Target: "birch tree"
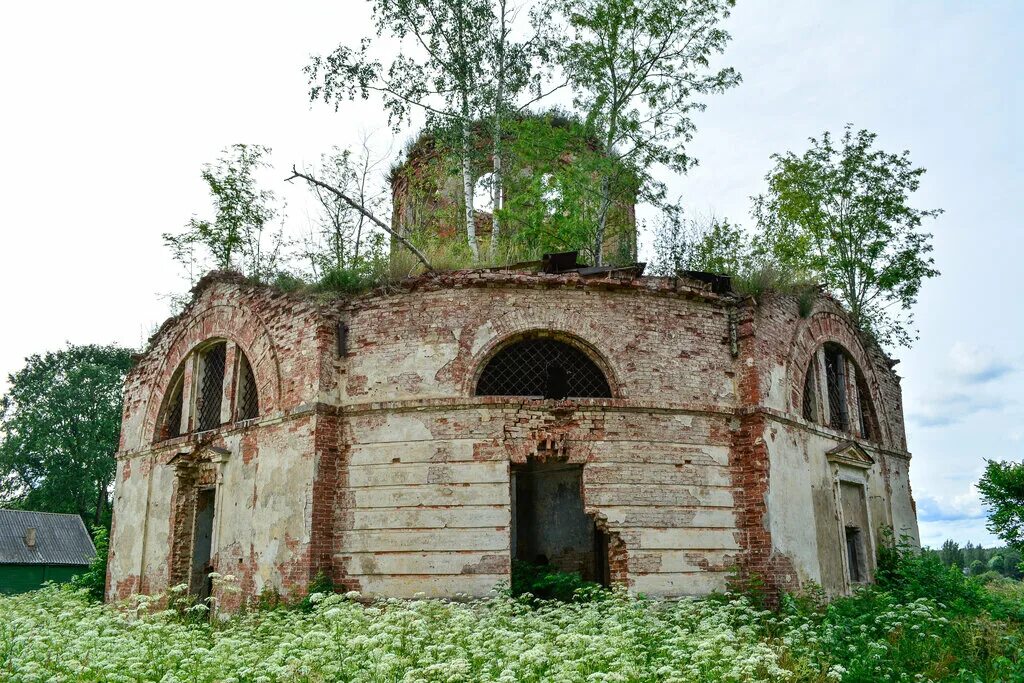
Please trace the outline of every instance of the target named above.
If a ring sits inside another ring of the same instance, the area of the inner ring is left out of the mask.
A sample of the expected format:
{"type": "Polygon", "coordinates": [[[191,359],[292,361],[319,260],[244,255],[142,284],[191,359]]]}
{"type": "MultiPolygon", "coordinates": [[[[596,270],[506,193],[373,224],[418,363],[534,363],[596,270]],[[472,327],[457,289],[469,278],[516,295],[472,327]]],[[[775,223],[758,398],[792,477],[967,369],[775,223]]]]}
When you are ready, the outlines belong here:
{"type": "MultiPolygon", "coordinates": [[[[336,194],[320,185],[307,183],[319,210],[316,219],[316,230],[306,242],[305,256],[308,260],[314,277],[319,279],[325,271],[364,266],[364,251],[370,224],[367,214],[357,210],[336,194]]],[[[343,189],[352,200],[372,214],[380,213],[384,202],[384,191],[374,180],[386,158],[386,154],[376,154],[371,148],[369,135],[364,135],[355,155],[352,150],[333,147],[330,152],[322,155],[316,177],[327,185],[343,189]]]]}
{"type": "Polygon", "coordinates": [[[558,61],[575,90],[574,102],[593,129],[607,161],[599,172],[600,205],[593,233],[593,253],[598,264],[602,264],[605,229],[619,184],[639,181],[639,199],[656,203],[664,200],[664,186],[653,178],[650,170],[658,164],[683,173],[696,162],[684,149],[695,131],[692,114],[705,108],[704,96],[722,92],[740,83],[740,75],[732,68],[713,69],[710,63],[715,55],[722,53],[731,36],[719,26],[734,4],[734,0],[547,0],[542,11],[534,14],[535,22],[543,22],[562,39],[558,61]]]}
{"type": "Polygon", "coordinates": [[[373,13],[377,37],[388,37],[402,41],[399,53],[386,65],[371,55],[372,40],[366,37],[356,49],[342,45],[329,55],[315,57],[306,69],[311,85],[311,100],[322,99],[338,107],[342,102],[359,97],[366,99],[373,95],[381,97],[391,125],[397,133],[403,124],[411,123],[414,112],[423,113],[429,128],[452,133],[457,138],[464,199],[464,221],[468,244],[475,258],[479,258],[479,248],[475,228],[473,200],[474,181],[473,166],[474,138],[473,125],[482,108],[483,71],[494,19],[491,0],[373,0],[373,13]]]}

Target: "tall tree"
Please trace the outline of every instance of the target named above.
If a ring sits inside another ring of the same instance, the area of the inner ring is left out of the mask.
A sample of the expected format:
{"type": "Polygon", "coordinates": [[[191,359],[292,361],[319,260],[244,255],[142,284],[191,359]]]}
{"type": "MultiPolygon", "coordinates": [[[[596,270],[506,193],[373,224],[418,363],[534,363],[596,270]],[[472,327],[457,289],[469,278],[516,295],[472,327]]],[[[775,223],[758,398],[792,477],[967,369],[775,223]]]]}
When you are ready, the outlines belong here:
{"type": "Polygon", "coordinates": [[[939,553],[943,563],[946,567],[955,566],[962,569],[965,565],[964,553],[957,542],[947,539],[943,544],[939,553]]]}
{"type": "Polygon", "coordinates": [[[0,504],[26,509],[79,514],[90,524],[109,524],[110,510],[108,498],[115,470],[114,454],[118,447],[124,378],[132,363],[132,351],[114,346],[86,345],[29,357],[24,368],[9,376],[10,390],[0,401],[0,471],[8,473],[0,482],[0,504]]]}
{"type": "Polygon", "coordinates": [[[1024,463],[988,460],[984,473],[977,485],[982,500],[989,509],[988,529],[1008,544],[1013,549],[1024,552],[1024,463]]]}
{"type": "Polygon", "coordinates": [[[311,84],[311,98],[339,104],[359,96],[365,99],[373,92],[381,97],[395,132],[418,110],[425,114],[428,127],[453,133],[458,141],[464,200],[463,220],[468,242],[474,257],[480,257],[473,208],[474,181],[473,164],[475,154],[473,125],[482,110],[481,89],[485,80],[483,74],[494,17],[491,0],[373,0],[373,14],[377,35],[400,40],[402,47],[387,66],[370,55],[372,41],[366,37],[356,49],[342,45],[326,57],[316,56],[307,68],[311,84]]]}
{"type": "Polygon", "coordinates": [[[784,266],[824,283],[848,309],[857,325],[886,345],[910,345],[914,338],[912,311],[923,281],[939,274],[933,265],[931,235],[920,230],[924,220],[941,214],[941,209],[924,210],[911,207],[910,195],[918,189],[924,169],[912,166],[907,150],[897,155],[873,148],[876,135],[866,130],[855,131],[848,124],[838,142],[826,131],[820,138],[810,138],[811,148],[801,155],[790,153],[773,155],[775,166],[767,176],[768,193],[755,198],[754,214],[761,232],[761,249],[784,266]]]}
{"type": "Polygon", "coordinates": [[[593,232],[593,258],[601,265],[605,232],[614,200],[624,183],[638,183],[642,200],[659,203],[664,199],[664,185],[653,178],[651,169],[658,164],[683,173],[696,162],[684,149],[696,128],[690,115],[705,108],[704,96],[725,91],[741,82],[739,74],[732,68],[711,69],[711,57],[723,52],[730,36],[719,24],[728,16],[734,0],[547,0],[544,11],[534,15],[562,34],[559,62],[576,92],[574,103],[585,113],[607,161],[600,171],[600,206],[593,232]],[[567,27],[551,21],[552,16],[564,17],[567,27]]]}
{"type": "Polygon", "coordinates": [[[215,163],[203,165],[201,174],[210,191],[214,204],[215,215],[212,220],[193,217],[182,234],[164,233],[163,240],[172,250],[176,259],[190,267],[195,246],[205,247],[212,258],[214,266],[221,269],[239,268],[247,275],[259,280],[265,279],[273,273],[281,245],[281,233],[272,236],[268,250],[264,242],[265,232],[277,213],[273,206],[275,197],[273,192],[259,188],[256,176],[259,169],[270,167],[267,158],[272,150],[258,145],[236,144],[223,149],[221,156],[215,163]]]}

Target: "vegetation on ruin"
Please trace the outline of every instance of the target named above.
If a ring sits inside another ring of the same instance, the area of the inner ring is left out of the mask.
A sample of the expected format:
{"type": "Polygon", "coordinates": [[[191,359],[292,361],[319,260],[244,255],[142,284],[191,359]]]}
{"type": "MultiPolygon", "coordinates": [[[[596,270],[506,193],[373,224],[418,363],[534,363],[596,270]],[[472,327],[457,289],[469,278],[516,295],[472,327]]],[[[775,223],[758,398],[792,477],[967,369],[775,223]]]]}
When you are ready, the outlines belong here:
{"type": "MultiPolygon", "coordinates": [[[[159,598],[138,597],[130,604],[111,606],[94,602],[82,591],[50,587],[33,593],[0,597],[0,671],[8,681],[342,681],[619,681],[623,682],[684,681],[1024,681],[1024,586],[1008,579],[986,584],[942,565],[937,556],[892,546],[879,557],[879,584],[827,604],[814,588],[798,596],[784,596],[775,610],[761,608],[762,596],[733,594],[698,600],[661,601],[587,587],[568,600],[546,600],[501,590],[490,598],[463,602],[422,599],[361,601],[356,594],[315,593],[303,604],[291,609],[271,600],[231,618],[207,620],[205,606],[191,607],[177,598],[177,609],[161,610],[159,598]]],[[[543,583],[543,571],[532,574],[543,583]]]]}
{"type": "Polygon", "coordinates": [[[912,310],[924,280],[938,275],[931,255],[931,235],[921,230],[923,223],[942,211],[913,208],[910,196],[918,189],[924,169],[912,166],[908,152],[894,154],[873,148],[876,134],[847,126],[838,141],[827,132],[810,140],[810,149],[799,155],[792,152],[773,155],[774,167],[766,177],[768,191],[754,198],[755,229],[751,232],[714,217],[706,220],[685,219],[677,206],[668,212],[656,231],[654,272],[667,275],[689,269],[732,274],[735,290],[755,297],[767,290],[791,292],[804,299],[823,287],[842,304],[860,330],[886,347],[909,346],[915,338],[912,310]]]}
{"type": "Polygon", "coordinates": [[[633,184],[643,199],[657,206],[665,199],[664,185],[651,173],[656,165],[684,173],[694,162],[684,149],[695,129],[691,113],[705,109],[704,96],[721,92],[739,83],[739,76],[732,68],[712,69],[710,60],[724,51],[730,35],[719,27],[734,3],[730,0],[700,2],[615,0],[576,1],[544,0],[527,16],[503,0],[408,0],[372,3],[376,38],[365,37],[358,46],[342,45],[328,55],[314,57],[308,68],[312,99],[333,103],[336,108],[349,99],[374,97],[380,100],[396,133],[411,123],[414,114],[424,117],[432,139],[454,152],[462,187],[461,215],[449,217],[465,234],[467,246],[475,259],[481,258],[473,191],[482,147],[490,158],[492,203],[489,256],[493,259],[504,234],[506,177],[510,143],[523,135],[511,129],[528,109],[563,88],[571,88],[573,107],[600,153],[586,172],[590,194],[586,197],[588,236],[576,247],[591,253],[595,264],[603,264],[606,230],[622,185],[633,184]],[[403,48],[385,62],[374,55],[375,39],[385,37],[400,41],[403,48]]]}
{"type": "Polygon", "coordinates": [[[348,293],[378,287],[424,271],[502,266],[538,259],[545,252],[578,250],[590,264],[622,264],[637,259],[634,204],[647,205],[663,217],[655,235],[651,273],[670,276],[691,269],[732,275],[735,291],[758,298],[768,290],[795,294],[804,313],[821,286],[846,308],[857,327],[887,348],[910,344],[916,338],[911,311],[924,281],[938,274],[931,257],[931,236],[921,227],[942,210],[916,208],[911,201],[925,170],[911,164],[908,152],[892,153],[875,148],[876,134],[847,125],[842,134],[813,137],[806,151],[772,155],[766,190],[752,201],[753,231],[721,219],[695,223],[668,199],[661,172],[684,173],[697,162],[686,149],[695,132],[693,113],[705,110],[708,98],[740,84],[738,72],[716,64],[731,39],[722,27],[734,1],[543,0],[524,13],[502,0],[373,0],[374,35],[313,58],[306,68],[311,98],[341,108],[352,98],[379,99],[395,134],[426,124],[404,149],[405,162],[384,173],[387,154],[375,158],[365,138],[360,150],[330,150],[317,168],[293,168],[289,180],[305,181],[320,212],[309,235],[289,240],[272,222],[283,215],[273,192],[258,185],[255,172],[269,167],[269,148],[235,144],[201,172],[216,206],[213,218],[193,218],[182,233],[163,236],[193,284],[204,265],[237,270],[258,281],[318,291],[348,293]],[[397,40],[398,53],[379,55],[377,39],[397,40]],[[571,99],[567,109],[550,108],[547,98],[557,92],[571,99]],[[486,212],[473,205],[481,183],[491,199],[486,212]],[[388,217],[388,188],[399,198],[393,220],[388,217]],[[459,178],[462,186],[454,195],[448,181],[459,178]]]}

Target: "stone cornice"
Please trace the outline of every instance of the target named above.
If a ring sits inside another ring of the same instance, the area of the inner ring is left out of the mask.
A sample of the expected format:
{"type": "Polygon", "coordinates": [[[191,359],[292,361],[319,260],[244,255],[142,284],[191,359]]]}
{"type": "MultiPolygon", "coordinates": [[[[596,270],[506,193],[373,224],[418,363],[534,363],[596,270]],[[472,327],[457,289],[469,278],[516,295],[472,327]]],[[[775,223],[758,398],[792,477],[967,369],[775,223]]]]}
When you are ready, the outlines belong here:
{"type": "Polygon", "coordinates": [[[321,402],[300,405],[283,414],[242,422],[227,424],[213,430],[181,436],[158,443],[147,449],[118,452],[115,457],[119,460],[145,455],[161,454],[195,448],[199,449],[223,437],[252,428],[267,427],[312,415],[352,416],[386,412],[431,412],[441,410],[472,410],[506,407],[510,409],[548,411],[554,414],[560,412],[615,412],[718,416],[728,418],[760,414],[774,421],[796,427],[820,436],[838,441],[842,446],[852,444],[864,451],[877,453],[909,460],[911,453],[886,448],[880,444],[821,425],[809,422],[800,417],[764,406],[736,407],[724,404],[655,402],[630,399],[604,399],[600,398],[571,400],[526,399],[495,396],[481,397],[441,397],[355,403],[339,406],[321,402]]]}

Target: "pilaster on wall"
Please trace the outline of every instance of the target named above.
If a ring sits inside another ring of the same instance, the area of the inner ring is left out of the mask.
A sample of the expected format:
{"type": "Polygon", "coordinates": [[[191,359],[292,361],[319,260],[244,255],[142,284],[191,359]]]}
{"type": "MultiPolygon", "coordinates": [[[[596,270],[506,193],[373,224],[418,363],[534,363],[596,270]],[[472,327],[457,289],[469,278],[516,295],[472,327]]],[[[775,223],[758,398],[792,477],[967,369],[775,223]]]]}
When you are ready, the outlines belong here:
{"type": "Polygon", "coordinates": [[[311,515],[310,562],[308,577],[311,582],[321,572],[339,586],[344,576],[343,568],[337,565],[333,558],[338,549],[336,515],[342,507],[342,493],[347,486],[347,468],[342,460],[347,452],[342,439],[342,421],[338,410],[324,406],[318,410],[314,435],[314,450],[315,466],[312,492],[313,498],[311,515]]]}
{"type": "Polygon", "coordinates": [[[768,521],[767,499],[770,482],[770,465],[768,449],[765,441],[766,421],[763,413],[758,410],[761,400],[761,378],[758,370],[754,314],[753,305],[743,304],[736,313],[739,350],[738,394],[740,403],[738,423],[733,430],[730,462],[740,546],[744,549],[739,559],[739,569],[744,578],[759,578],[767,587],[769,601],[776,600],[780,591],[799,588],[797,574],[789,558],[775,553],[768,521]]]}

